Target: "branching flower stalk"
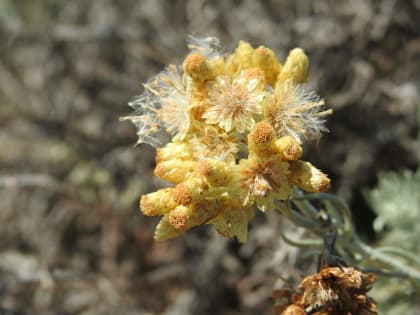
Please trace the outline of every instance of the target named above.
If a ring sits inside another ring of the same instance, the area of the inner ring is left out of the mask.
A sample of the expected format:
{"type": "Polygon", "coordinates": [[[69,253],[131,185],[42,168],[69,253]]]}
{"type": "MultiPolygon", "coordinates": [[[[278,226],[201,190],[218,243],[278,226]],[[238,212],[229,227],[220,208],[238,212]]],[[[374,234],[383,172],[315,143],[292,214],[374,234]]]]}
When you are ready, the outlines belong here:
{"type": "Polygon", "coordinates": [[[160,241],[176,237],[193,227],[205,224],[213,225],[218,233],[226,237],[236,237],[241,243],[247,240],[248,223],[253,219],[255,208],[263,211],[276,210],[296,224],[313,233],[318,238],[307,240],[293,240],[282,233],[285,240],[296,246],[316,248],[324,251],[319,274],[311,275],[300,284],[305,292],[290,297],[289,306],[281,307],[281,314],[329,314],[376,314],[374,302],[366,295],[375,277],[346,265],[361,265],[379,274],[387,274],[420,281],[418,258],[400,249],[374,249],[366,244],[355,234],[349,208],[336,196],[324,193],[330,186],[330,178],[309,162],[300,160],[304,142],[319,138],[327,130],[324,124],[326,116],[332,112],[317,94],[306,87],[309,60],[301,48],[292,49],[283,64],[279,62],[273,51],[263,46],[256,48],[242,41],[231,55],[222,54],[219,41],[211,37],[197,39],[191,36],[188,43],[191,50],[180,66],[171,65],[144,85],[145,92],[129,104],[135,113],[120,119],[132,121],[137,127],[138,143],[147,143],[157,148],[155,175],[174,185],[142,196],[139,207],[144,215],[162,217],[155,231],[155,239],[160,241]],[[163,131],[173,136],[165,145],[159,137],[163,131]]]}
{"type": "Polygon", "coordinates": [[[345,258],[346,262],[352,265],[359,265],[364,266],[363,270],[370,271],[380,274],[399,277],[409,279],[420,284],[420,266],[419,257],[400,248],[386,247],[380,247],[374,248],[363,242],[354,231],[352,221],[351,212],[347,204],[335,195],[325,193],[313,194],[306,194],[297,190],[295,196],[291,197],[286,206],[280,204],[277,210],[286,215],[294,224],[305,228],[313,233],[318,238],[293,240],[288,235],[282,234],[284,240],[293,245],[301,247],[322,248],[323,246],[322,240],[328,231],[332,228],[336,230],[337,237],[335,243],[335,251],[338,256],[345,258]],[[328,215],[330,223],[326,225],[319,210],[312,203],[321,204],[320,209],[328,215]]]}

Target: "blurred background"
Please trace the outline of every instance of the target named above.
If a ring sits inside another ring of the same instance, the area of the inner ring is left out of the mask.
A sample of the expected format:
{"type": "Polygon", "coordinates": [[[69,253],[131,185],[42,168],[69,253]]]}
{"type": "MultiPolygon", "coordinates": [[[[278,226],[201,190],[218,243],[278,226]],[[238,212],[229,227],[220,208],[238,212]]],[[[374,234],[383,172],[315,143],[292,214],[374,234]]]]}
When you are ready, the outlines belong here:
{"type": "MultiPolygon", "coordinates": [[[[337,193],[350,204],[358,232],[370,244],[380,243],[391,227],[378,234],[372,225],[379,213],[365,195],[378,184],[378,173],[393,171],[417,171],[420,159],[419,120],[420,78],[420,0],[293,1],[277,0],[183,0],[100,0],[0,0],[0,314],[166,314],[272,314],[271,291],[279,280],[293,284],[314,270],[317,252],[301,251],[285,243],[278,232],[282,229],[297,238],[305,233],[275,213],[258,214],[250,229],[249,241],[244,245],[220,237],[207,227],[200,227],[175,240],[159,243],[152,241],[157,219],[142,216],[137,208],[140,195],[155,190],[164,184],[153,177],[154,149],[146,145],[132,147],[136,140],[135,129],[131,124],[118,122],[118,117],[131,113],[127,103],[142,92],[142,83],[171,63],[180,63],[187,52],[185,40],[188,34],[219,36],[227,52],[233,50],[241,38],[255,46],[264,45],[274,50],[282,62],[293,47],[304,48],[311,61],[309,85],[322,96],[335,112],[328,120],[329,134],[305,149],[305,160],[310,161],[332,177],[332,193],[337,193]]],[[[415,305],[420,301],[412,291],[398,290],[404,297],[392,302],[394,306],[404,299],[404,314],[420,314],[415,305]]],[[[420,190],[420,180],[412,183],[413,191],[420,190]]],[[[419,220],[411,222],[419,228],[420,216],[419,220]]]]}

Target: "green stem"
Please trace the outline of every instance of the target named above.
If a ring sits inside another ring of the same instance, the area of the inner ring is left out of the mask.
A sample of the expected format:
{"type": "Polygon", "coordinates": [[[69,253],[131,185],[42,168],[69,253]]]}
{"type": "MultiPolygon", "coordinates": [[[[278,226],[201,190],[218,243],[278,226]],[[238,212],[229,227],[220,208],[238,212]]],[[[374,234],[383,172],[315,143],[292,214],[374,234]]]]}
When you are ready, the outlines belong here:
{"type": "MultiPolygon", "coordinates": [[[[295,196],[286,202],[281,213],[285,214],[289,219],[297,225],[305,228],[322,238],[326,230],[318,218],[319,211],[312,205],[310,201],[321,201],[337,226],[339,234],[336,241],[336,252],[354,264],[366,259],[374,262],[379,263],[390,270],[371,269],[377,273],[410,279],[420,282],[420,270],[406,264],[395,256],[398,256],[410,261],[420,267],[420,259],[416,256],[399,249],[386,247],[376,249],[366,244],[355,234],[350,210],[346,203],[336,196],[329,194],[322,193],[318,194],[307,194],[297,191],[295,196]]],[[[317,247],[322,244],[321,240],[310,239],[304,240],[293,240],[286,235],[282,234],[283,239],[289,244],[301,247],[317,247]]]]}
{"type": "Polygon", "coordinates": [[[365,244],[360,240],[356,236],[354,239],[356,245],[364,255],[368,256],[372,260],[380,262],[392,268],[393,270],[405,275],[410,278],[417,280],[415,281],[420,281],[420,272],[417,270],[405,264],[401,260],[388,256],[388,255],[377,250],[365,244]]]}
{"type": "Polygon", "coordinates": [[[385,253],[389,253],[406,259],[407,260],[412,262],[420,266],[420,258],[416,255],[410,253],[404,250],[392,247],[387,247],[389,246],[385,247],[381,247],[377,248],[377,251],[380,252],[385,253]]]}

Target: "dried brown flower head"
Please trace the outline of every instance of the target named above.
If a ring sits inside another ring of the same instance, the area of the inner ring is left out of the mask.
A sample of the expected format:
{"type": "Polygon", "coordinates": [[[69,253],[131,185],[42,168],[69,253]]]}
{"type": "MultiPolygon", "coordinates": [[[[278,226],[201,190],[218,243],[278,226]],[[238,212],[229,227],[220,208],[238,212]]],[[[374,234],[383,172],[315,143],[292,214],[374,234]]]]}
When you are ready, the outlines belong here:
{"type": "Polygon", "coordinates": [[[366,274],[355,268],[351,267],[325,267],[318,273],[309,276],[303,279],[299,286],[301,292],[296,292],[284,290],[275,290],[274,297],[279,300],[285,300],[288,302],[276,306],[276,315],[299,315],[303,314],[320,315],[372,315],[377,314],[375,301],[366,294],[375,280],[375,275],[368,273],[366,274]]]}

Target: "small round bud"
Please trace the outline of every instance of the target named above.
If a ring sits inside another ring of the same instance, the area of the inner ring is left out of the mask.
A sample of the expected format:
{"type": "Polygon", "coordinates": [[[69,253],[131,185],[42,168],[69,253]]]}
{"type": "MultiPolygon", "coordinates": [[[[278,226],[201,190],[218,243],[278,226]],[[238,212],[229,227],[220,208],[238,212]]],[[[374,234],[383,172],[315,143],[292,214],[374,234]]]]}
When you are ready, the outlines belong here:
{"type": "Polygon", "coordinates": [[[292,183],[309,192],[315,192],[313,193],[322,192],[328,190],[330,183],[330,179],[323,173],[312,165],[311,163],[302,161],[294,161],[290,163],[290,173],[289,178],[292,183]]]}
{"type": "Polygon", "coordinates": [[[187,74],[194,80],[202,83],[209,80],[213,79],[214,76],[212,72],[211,68],[206,58],[202,55],[198,53],[192,53],[186,57],[183,63],[183,68],[185,73],[187,74]]]}
{"type": "Polygon", "coordinates": [[[290,161],[299,159],[301,157],[302,153],[302,148],[299,142],[294,138],[290,136],[285,136],[276,140],[274,144],[275,149],[277,153],[279,153],[284,160],[290,160],[290,161]]]}
{"type": "Polygon", "coordinates": [[[184,206],[179,206],[174,209],[174,210],[170,212],[169,217],[169,221],[172,226],[176,229],[179,230],[184,230],[188,228],[189,226],[189,222],[192,216],[192,209],[188,207],[184,206]]]}
{"type": "Polygon", "coordinates": [[[256,143],[261,144],[266,143],[272,140],[274,136],[274,130],[272,126],[267,122],[265,121],[261,121],[254,126],[254,128],[251,133],[251,137],[256,143]]]}
{"type": "Polygon", "coordinates": [[[187,186],[183,184],[179,184],[171,190],[171,194],[173,199],[176,203],[180,205],[187,206],[192,202],[193,198],[192,194],[187,186]]]}

